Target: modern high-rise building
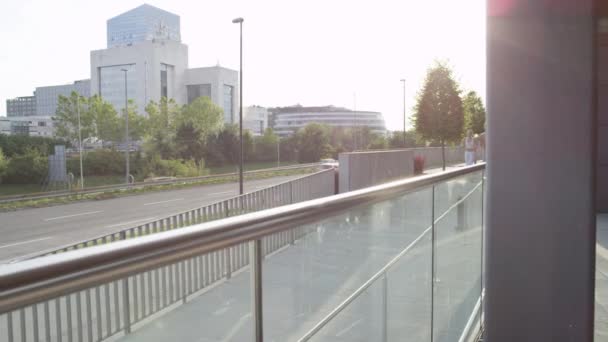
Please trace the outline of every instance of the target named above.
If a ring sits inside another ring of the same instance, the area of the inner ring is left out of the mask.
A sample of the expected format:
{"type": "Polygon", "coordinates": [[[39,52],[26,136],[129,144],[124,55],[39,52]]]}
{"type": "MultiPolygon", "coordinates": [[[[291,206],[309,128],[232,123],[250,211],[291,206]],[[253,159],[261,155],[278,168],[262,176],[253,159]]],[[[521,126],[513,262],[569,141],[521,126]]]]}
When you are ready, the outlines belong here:
{"type": "Polygon", "coordinates": [[[147,4],[144,4],[108,20],[107,23],[107,47],[125,46],[131,45],[145,41],[159,40],[181,42],[180,25],[180,17],[174,14],[147,4]]]}
{"type": "MultiPolygon", "coordinates": [[[[107,48],[90,52],[90,80],[77,81],[72,84],[36,88],[34,95],[7,100],[7,112],[9,117],[38,116],[42,121],[29,120],[25,124],[23,120],[10,125],[15,127],[15,133],[25,134],[35,132],[32,127],[52,127],[51,117],[55,115],[59,95],[69,96],[73,90],[83,96],[99,95],[106,101],[112,104],[119,113],[124,109],[126,99],[134,101],[139,114],[145,115],[145,108],[150,101],[159,102],[162,97],[172,98],[179,104],[188,104],[198,97],[207,96],[217,105],[223,109],[225,123],[236,123],[238,116],[238,71],[218,66],[188,69],[188,46],[181,43],[179,16],[149,5],[145,4],[107,20],[107,48]],[[31,129],[25,130],[25,125],[31,129]]],[[[43,135],[50,135],[45,128],[43,135]]]]}
{"type": "Polygon", "coordinates": [[[125,106],[125,75],[127,99],[134,101],[140,114],[144,114],[145,107],[151,101],[157,102],[163,97],[172,98],[179,104],[188,104],[198,97],[207,96],[224,110],[224,122],[229,123],[236,123],[238,103],[238,72],[220,66],[188,69],[188,46],[180,42],[180,17],[149,5],[143,5],[108,20],[108,48],[91,52],[91,94],[99,94],[119,111],[125,106]]]}

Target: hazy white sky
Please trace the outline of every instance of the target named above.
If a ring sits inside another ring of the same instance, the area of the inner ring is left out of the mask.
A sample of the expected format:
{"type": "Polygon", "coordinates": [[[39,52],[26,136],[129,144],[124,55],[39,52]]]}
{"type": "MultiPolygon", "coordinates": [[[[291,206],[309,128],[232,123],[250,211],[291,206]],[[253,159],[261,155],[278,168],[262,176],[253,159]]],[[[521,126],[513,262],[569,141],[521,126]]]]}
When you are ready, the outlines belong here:
{"type": "MultiPolygon", "coordinates": [[[[230,21],[239,16],[244,17],[244,105],[256,104],[264,106],[309,105],[333,105],[353,108],[356,93],[356,109],[382,111],[389,129],[399,129],[403,124],[403,98],[401,78],[407,79],[406,96],[408,116],[412,111],[415,97],[427,69],[435,59],[448,59],[465,90],[475,90],[485,98],[485,0],[298,0],[231,0],[209,1],[173,0],[149,0],[150,4],[180,15],[182,42],[189,46],[189,67],[220,65],[238,69],[238,27],[230,21]]],[[[0,5],[0,116],[6,115],[5,99],[30,95],[35,87],[68,83],[89,77],[89,50],[106,48],[106,20],[143,3],[139,0],[53,0],[3,0],[0,5]]]]}

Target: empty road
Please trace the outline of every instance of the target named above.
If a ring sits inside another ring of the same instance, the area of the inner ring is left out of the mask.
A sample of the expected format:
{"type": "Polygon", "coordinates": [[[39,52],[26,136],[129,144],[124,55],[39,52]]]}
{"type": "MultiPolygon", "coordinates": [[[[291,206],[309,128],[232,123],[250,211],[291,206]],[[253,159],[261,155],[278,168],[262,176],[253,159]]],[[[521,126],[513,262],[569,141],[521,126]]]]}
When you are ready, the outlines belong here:
{"type": "MultiPolygon", "coordinates": [[[[11,212],[0,213],[0,262],[6,262],[17,257],[77,242],[130,227],[156,219],[223,200],[238,195],[238,183],[228,183],[227,184],[209,185],[184,189],[149,193],[99,201],[89,201],[43,208],[27,209],[11,212]]],[[[245,182],[245,192],[250,192],[304,176],[297,175],[250,181],[245,182]]]]}

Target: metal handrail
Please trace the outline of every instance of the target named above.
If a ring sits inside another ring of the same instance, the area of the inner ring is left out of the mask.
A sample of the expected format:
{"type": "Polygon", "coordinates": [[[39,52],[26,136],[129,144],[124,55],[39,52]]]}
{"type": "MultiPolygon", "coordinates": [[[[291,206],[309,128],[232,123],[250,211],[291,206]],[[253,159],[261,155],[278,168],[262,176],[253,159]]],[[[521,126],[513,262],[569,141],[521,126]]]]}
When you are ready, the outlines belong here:
{"type": "Polygon", "coordinates": [[[418,190],[460,176],[485,169],[485,163],[445,172],[392,182],[347,193],[247,214],[147,236],[25,261],[0,267],[0,313],[6,312],[45,300],[129,276],[141,272],[168,265],[188,258],[253,240],[300,225],[308,224],[358,206],[388,199],[398,195],[418,190]]]}

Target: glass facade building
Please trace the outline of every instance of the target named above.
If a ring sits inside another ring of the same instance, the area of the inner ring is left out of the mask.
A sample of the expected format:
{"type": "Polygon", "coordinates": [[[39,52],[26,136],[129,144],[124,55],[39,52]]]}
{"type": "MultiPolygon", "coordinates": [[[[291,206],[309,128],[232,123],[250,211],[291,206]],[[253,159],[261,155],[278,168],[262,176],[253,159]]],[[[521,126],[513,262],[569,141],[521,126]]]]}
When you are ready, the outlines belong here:
{"type": "Polygon", "coordinates": [[[233,86],[224,84],[223,87],[223,102],[224,118],[224,122],[234,122],[233,117],[233,100],[234,88],[233,86]]]}
{"type": "Polygon", "coordinates": [[[180,18],[179,16],[150,5],[145,4],[115,17],[107,21],[107,44],[108,48],[118,46],[131,45],[141,41],[164,40],[181,41],[180,28],[180,18]]]}
{"type": "Polygon", "coordinates": [[[35,92],[36,104],[36,116],[54,116],[57,108],[59,96],[70,96],[73,91],[85,97],[90,97],[90,80],[80,80],[71,84],[54,86],[38,87],[35,92]]]}
{"type": "Polygon", "coordinates": [[[121,70],[127,70],[127,99],[137,99],[137,84],[138,82],[136,70],[136,65],[132,64],[128,64],[126,65],[118,65],[102,67],[98,68],[99,92],[102,98],[113,105],[117,112],[119,112],[125,107],[125,72],[121,70]]]}
{"type": "Polygon", "coordinates": [[[10,99],[6,101],[7,111],[7,117],[15,117],[32,116],[36,115],[36,100],[35,96],[26,96],[24,97],[18,97],[14,99],[10,99]]]}

